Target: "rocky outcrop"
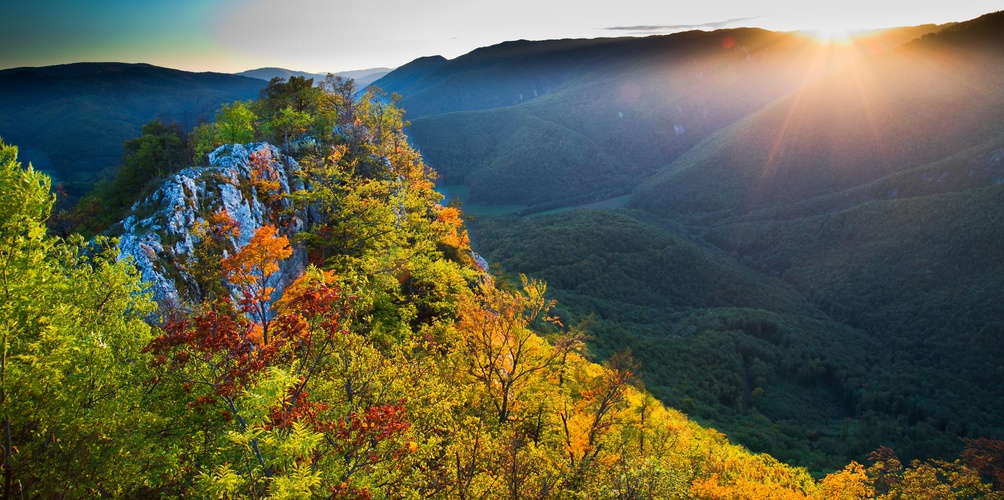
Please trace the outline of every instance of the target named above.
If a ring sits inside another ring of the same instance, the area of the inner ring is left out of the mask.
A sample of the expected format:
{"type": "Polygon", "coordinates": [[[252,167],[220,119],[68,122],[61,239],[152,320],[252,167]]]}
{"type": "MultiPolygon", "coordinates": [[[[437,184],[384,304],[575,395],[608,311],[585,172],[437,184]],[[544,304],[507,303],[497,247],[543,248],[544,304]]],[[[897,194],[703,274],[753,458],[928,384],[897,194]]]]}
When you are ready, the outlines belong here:
{"type": "MultiPolygon", "coordinates": [[[[198,287],[186,269],[198,239],[193,233],[194,226],[221,208],[239,223],[240,235],[233,243],[236,250],[247,243],[258,228],[265,224],[277,225],[288,237],[303,229],[304,217],[300,214],[283,214],[289,207],[284,195],[298,188],[295,173],[299,168],[295,161],[282,155],[276,147],[266,143],[223,146],[210,154],[210,166],[188,168],[168,178],[156,192],[132,206],[130,215],[112,230],[119,238],[120,258],[130,258],[141,271],[143,280],[150,284],[155,298],[162,306],[173,307],[183,302],[198,287]],[[270,193],[261,193],[260,179],[263,172],[276,190],[270,193]]],[[[273,285],[278,293],[306,267],[306,256],[303,250],[295,247],[293,256],[284,262],[273,285]]]]}

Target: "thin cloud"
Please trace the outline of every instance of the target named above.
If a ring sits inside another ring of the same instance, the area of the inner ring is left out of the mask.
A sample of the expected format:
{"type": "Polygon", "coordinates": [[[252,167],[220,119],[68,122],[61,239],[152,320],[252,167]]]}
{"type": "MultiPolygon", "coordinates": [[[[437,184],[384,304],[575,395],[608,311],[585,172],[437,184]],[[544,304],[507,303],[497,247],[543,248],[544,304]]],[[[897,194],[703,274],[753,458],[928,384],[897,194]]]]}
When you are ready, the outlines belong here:
{"type": "Polygon", "coordinates": [[[663,25],[649,25],[621,26],[607,27],[602,29],[612,31],[628,31],[638,33],[648,33],[674,31],[705,28],[714,28],[712,29],[727,27],[734,24],[751,20],[758,18],[756,17],[745,17],[741,18],[734,18],[720,21],[697,24],[663,25]]]}

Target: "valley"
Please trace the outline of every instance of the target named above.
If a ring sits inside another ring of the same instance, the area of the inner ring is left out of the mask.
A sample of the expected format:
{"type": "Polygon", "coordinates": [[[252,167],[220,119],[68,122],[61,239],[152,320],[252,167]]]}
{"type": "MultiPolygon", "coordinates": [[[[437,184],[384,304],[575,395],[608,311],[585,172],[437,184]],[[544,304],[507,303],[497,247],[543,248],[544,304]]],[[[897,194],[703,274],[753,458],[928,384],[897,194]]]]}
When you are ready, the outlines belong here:
{"type": "Polygon", "coordinates": [[[1004,479],[1004,296],[1004,11],[963,22],[872,31],[849,43],[832,43],[799,33],[737,28],[637,37],[504,42],[455,57],[425,56],[395,69],[349,73],[360,81],[266,67],[240,75],[183,72],[139,64],[82,64],[0,71],[0,186],[10,201],[0,217],[0,258],[21,273],[0,282],[10,300],[0,318],[14,333],[11,373],[35,384],[9,384],[5,364],[0,405],[15,428],[5,459],[40,496],[86,478],[93,494],[265,496],[293,484],[308,496],[477,496],[548,497],[553,488],[583,497],[629,497],[645,488],[657,498],[764,498],[783,490],[786,498],[862,498],[944,487],[996,499],[1004,479]],[[47,425],[93,461],[86,466],[33,432],[47,425]],[[139,458],[108,458],[126,439],[139,458]],[[73,279],[85,287],[85,303],[73,298],[73,279]],[[66,399],[50,398],[53,387],[65,387],[66,399]],[[85,353],[100,369],[85,374],[85,353]],[[143,425],[125,433],[130,417],[143,425]]]}
{"type": "Polygon", "coordinates": [[[792,35],[749,30],[684,33],[663,38],[510,44],[482,49],[452,61],[423,62],[418,69],[390,75],[375,85],[402,94],[411,139],[446,183],[465,186],[474,246],[501,269],[547,279],[569,322],[588,320],[592,346],[600,359],[628,346],[641,362],[647,386],[662,399],[756,450],[821,471],[886,444],[908,456],[952,455],[963,437],[1001,433],[1000,310],[1000,229],[1000,151],[1004,150],[1004,81],[1001,72],[1000,13],[949,28],[926,26],[891,32],[847,46],[827,46],[792,35]],[[611,209],[562,211],[607,199],[627,200],[611,209]],[[765,316],[777,338],[771,343],[758,336],[765,316]]]}

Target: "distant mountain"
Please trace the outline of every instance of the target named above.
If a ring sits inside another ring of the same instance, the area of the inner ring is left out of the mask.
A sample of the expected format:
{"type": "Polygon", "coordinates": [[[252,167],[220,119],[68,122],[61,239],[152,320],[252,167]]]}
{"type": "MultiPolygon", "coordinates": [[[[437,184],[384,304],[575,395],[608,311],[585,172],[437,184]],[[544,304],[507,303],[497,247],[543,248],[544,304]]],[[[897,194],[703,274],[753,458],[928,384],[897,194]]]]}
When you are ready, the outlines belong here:
{"type": "Polygon", "coordinates": [[[261,80],[221,73],[194,73],[140,64],[105,63],[81,63],[37,68],[17,68],[0,71],[0,135],[5,141],[20,145],[22,158],[51,174],[56,181],[79,185],[78,192],[95,179],[97,172],[120,163],[123,141],[139,136],[143,124],[158,117],[169,123],[177,120],[186,129],[209,118],[222,103],[255,98],[263,85],[261,80]]]}
{"type": "Polygon", "coordinates": [[[896,42],[932,31],[933,25],[874,35],[863,48],[832,48],[827,60],[819,60],[820,43],[800,35],[748,29],[682,33],[660,37],[534,42],[511,42],[477,50],[453,60],[421,59],[392,72],[374,84],[405,96],[400,102],[412,124],[409,133],[448,184],[467,184],[473,203],[551,206],[570,205],[627,193],[646,175],[669,163],[715,131],[729,125],[839,66],[892,48],[896,42]]]}
{"type": "Polygon", "coordinates": [[[447,64],[448,60],[440,56],[430,56],[417,59],[390,72],[374,82],[377,85],[386,90],[411,95],[417,93],[418,89],[414,85],[419,84],[431,72],[447,64]]]}
{"type": "Polygon", "coordinates": [[[647,384],[658,396],[755,449],[821,471],[888,444],[907,457],[949,456],[961,447],[960,437],[1004,437],[1001,358],[1004,354],[1002,245],[1004,166],[1004,12],[962,23],[918,26],[875,33],[850,45],[829,45],[799,34],[737,29],[642,38],[511,42],[478,50],[453,60],[421,59],[385,76],[376,85],[402,94],[413,142],[440,175],[445,191],[466,194],[462,201],[481,210],[470,225],[478,250],[508,270],[547,279],[568,323],[589,318],[592,346],[601,356],[628,347],[642,362],[647,384]],[[565,212],[598,201],[628,208],[565,212]],[[505,210],[535,216],[487,216],[505,210]]]}
{"type": "MultiPolygon", "coordinates": [[[[659,213],[677,212],[722,217],[799,203],[876,182],[855,203],[881,198],[919,196],[947,190],[966,189],[990,183],[1004,172],[975,172],[966,164],[938,168],[938,182],[921,181],[930,165],[963,152],[972,158],[1004,145],[1004,122],[999,119],[1004,106],[1004,75],[994,69],[1004,62],[1004,41],[976,44],[981,52],[960,50],[941,42],[947,38],[939,34],[889,53],[858,62],[805,86],[722,130],[650,178],[638,189],[632,205],[659,213]],[[914,170],[915,176],[893,175],[914,170]],[[981,51],[997,49],[997,54],[981,51]]],[[[845,202],[831,208],[848,208],[845,202]]],[[[797,211],[805,216],[806,204],[797,211]]]]}
{"type": "Polygon", "coordinates": [[[326,77],[326,73],[312,73],[299,71],[289,70],[282,68],[270,67],[243,71],[235,74],[239,75],[262,80],[267,81],[277,77],[285,80],[293,76],[316,79],[315,81],[326,77]]]}
{"type": "MultiPolygon", "coordinates": [[[[310,73],[306,72],[289,70],[281,68],[260,68],[236,73],[239,75],[269,81],[274,78],[278,77],[284,79],[294,76],[314,79],[315,83],[324,80],[328,73],[310,73]]],[[[357,87],[362,88],[372,83],[392,71],[392,68],[371,68],[369,69],[357,70],[333,73],[336,75],[356,80],[357,87]]]]}
{"type": "Polygon", "coordinates": [[[341,76],[345,78],[351,78],[355,81],[357,88],[363,88],[371,84],[392,71],[392,68],[371,68],[368,69],[348,71],[333,73],[337,76],[341,76]]]}

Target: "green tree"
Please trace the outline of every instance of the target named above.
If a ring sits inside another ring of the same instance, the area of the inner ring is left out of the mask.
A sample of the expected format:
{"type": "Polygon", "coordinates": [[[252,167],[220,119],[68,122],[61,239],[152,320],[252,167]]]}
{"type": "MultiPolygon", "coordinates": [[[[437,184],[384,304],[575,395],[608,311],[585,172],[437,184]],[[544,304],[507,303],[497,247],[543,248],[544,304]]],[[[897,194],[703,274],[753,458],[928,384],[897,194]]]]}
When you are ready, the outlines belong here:
{"type": "Polygon", "coordinates": [[[208,154],[213,151],[222,144],[215,123],[201,123],[192,130],[189,134],[188,139],[192,147],[193,163],[201,165],[207,165],[208,154]]]}
{"type": "Polygon", "coordinates": [[[255,123],[258,118],[251,108],[251,102],[238,101],[230,104],[224,104],[216,114],[216,120],[215,124],[218,136],[225,144],[241,144],[250,142],[254,140],[255,123]]]}
{"type": "MultiPolygon", "coordinates": [[[[155,306],[143,292],[138,275],[129,263],[118,261],[116,247],[103,237],[86,244],[79,236],[68,240],[47,236],[44,224],[53,204],[49,179],[31,168],[22,169],[17,159],[17,149],[0,143],[0,325],[0,410],[3,426],[3,497],[61,497],[69,495],[104,495],[141,494],[145,478],[170,475],[171,459],[160,453],[149,439],[158,418],[144,410],[146,393],[141,382],[147,378],[147,363],[141,349],[150,337],[150,328],[141,318],[153,312],[155,306]]],[[[155,480],[146,482],[146,487],[156,487],[155,480]]]]}
{"type": "Polygon", "coordinates": [[[149,195],[159,184],[162,179],[179,171],[189,165],[191,157],[188,138],[177,123],[165,124],[158,118],[143,125],[141,136],[125,141],[122,164],[113,177],[100,183],[91,194],[81,199],[70,214],[59,214],[60,223],[72,226],[61,231],[67,235],[75,230],[88,234],[97,234],[123,218],[128,210],[136,201],[149,195]]]}

